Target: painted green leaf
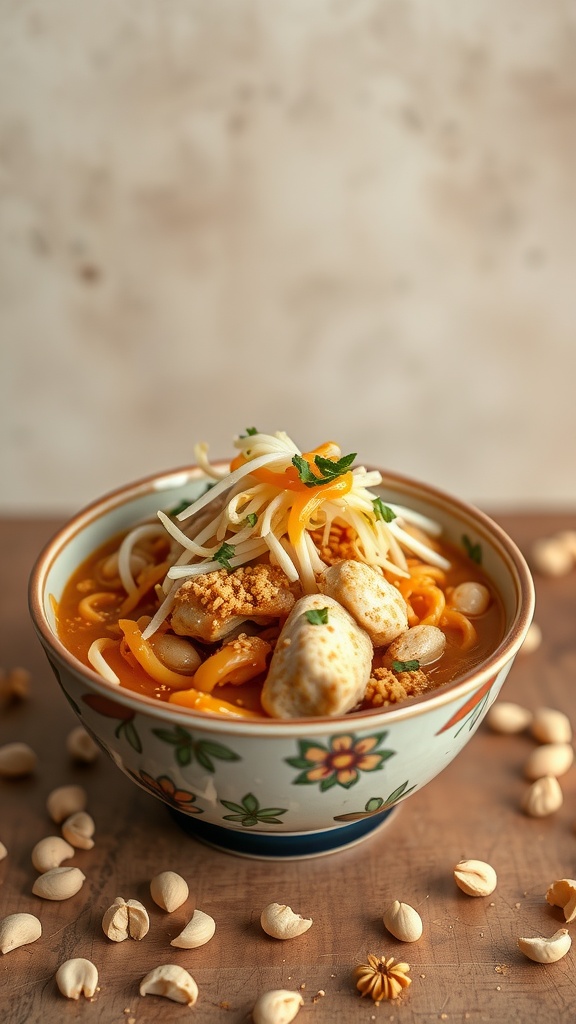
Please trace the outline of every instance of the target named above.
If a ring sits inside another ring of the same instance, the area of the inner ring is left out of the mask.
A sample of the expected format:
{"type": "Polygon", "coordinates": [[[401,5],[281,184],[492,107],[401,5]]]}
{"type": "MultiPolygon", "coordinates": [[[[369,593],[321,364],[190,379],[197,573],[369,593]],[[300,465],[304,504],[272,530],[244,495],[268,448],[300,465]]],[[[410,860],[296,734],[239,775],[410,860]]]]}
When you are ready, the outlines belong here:
{"type": "Polygon", "coordinates": [[[417,787],[413,786],[407,789],[408,784],[408,780],[407,780],[388,796],[385,802],[385,805],[388,805],[397,801],[403,796],[407,795],[407,794],[417,787]]]}
{"type": "MultiPolygon", "coordinates": [[[[328,777],[323,779],[320,784],[320,788],[322,792],[324,792],[336,785],[338,780],[336,774],[333,774],[328,777]]],[[[348,789],[348,786],[343,787],[348,789]]]]}
{"type": "Polygon", "coordinates": [[[196,749],[205,753],[220,760],[229,761],[237,761],[241,760],[240,756],[227,747],[212,741],[203,740],[196,743],[196,749]]]}
{"type": "Polygon", "coordinates": [[[164,729],[152,729],[152,733],[164,742],[175,745],[181,744],[181,738],[178,734],[177,730],[172,731],[164,729]]]}
{"type": "Polygon", "coordinates": [[[229,810],[237,813],[243,816],[245,812],[243,807],[233,802],[225,800],[221,800],[222,805],[229,810]]]}
{"type": "Polygon", "coordinates": [[[286,763],[293,767],[300,769],[310,769],[312,766],[311,762],[302,757],[296,757],[294,758],[287,758],[286,763]]]}
{"type": "Polygon", "coordinates": [[[175,753],[176,761],[180,767],[185,767],[189,765],[192,760],[192,751],[190,747],[181,745],[176,749],[175,753]]]}
{"type": "Polygon", "coordinates": [[[365,811],[369,813],[374,813],[380,809],[383,806],[384,802],[382,798],[378,797],[379,798],[372,798],[366,803],[365,807],[365,811]]]}
{"type": "Polygon", "coordinates": [[[245,808],[249,813],[253,813],[259,809],[259,803],[255,796],[252,793],[248,793],[243,799],[242,803],[245,808]]]}
{"type": "Polygon", "coordinates": [[[123,736],[136,752],[142,753],[143,747],[137,730],[132,720],[127,720],[119,723],[115,731],[115,735],[119,738],[123,736]]]}

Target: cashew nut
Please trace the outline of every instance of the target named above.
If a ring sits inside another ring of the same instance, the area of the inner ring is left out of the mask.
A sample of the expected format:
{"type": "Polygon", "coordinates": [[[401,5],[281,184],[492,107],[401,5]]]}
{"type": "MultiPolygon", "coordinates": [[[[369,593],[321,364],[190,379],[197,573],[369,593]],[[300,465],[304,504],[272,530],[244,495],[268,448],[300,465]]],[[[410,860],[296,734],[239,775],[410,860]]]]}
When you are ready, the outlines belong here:
{"type": "Polygon", "coordinates": [[[571,938],[566,928],[561,928],[549,938],[539,936],[532,938],[522,937],[518,939],[518,945],[521,951],[530,959],[536,962],[545,964],[558,961],[567,953],[571,945],[571,938]]]}
{"type": "Polygon", "coordinates": [[[533,717],[531,728],[532,734],[537,741],[544,744],[555,743],[570,743],[572,739],[572,729],[570,720],[564,712],[553,708],[541,707],[536,710],[533,717]]]}
{"type": "Polygon", "coordinates": [[[91,736],[83,726],[77,726],[68,733],[66,740],[66,747],[69,754],[72,759],[78,762],[87,764],[92,763],[100,756],[100,749],[91,736]]]}
{"type": "Polygon", "coordinates": [[[4,954],[23,945],[36,941],[42,934],[41,924],[37,917],[28,913],[13,913],[0,921],[0,952],[4,954]]]}
{"type": "Polygon", "coordinates": [[[75,850],[65,839],[60,836],[47,836],[37,842],[34,847],[31,855],[32,863],[38,872],[43,873],[49,870],[60,866],[63,861],[74,856],[75,850]]]}
{"type": "Polygon", "coordinates": [[[61,827],[64,838],[74,847],[81,849],[92,849],[94,845],[93,835],[95,830],[95,824],[91,816],[84,811],[78,811],[69,816],[63,823],[61,827]]]}
{"type": "Polygon", "coordinates": [[[123,941],[129,937],[136,940],[141,940],[149,932],[149,917],[145,907],[139,901],[130,899],[126,901],[121,897],[117,897],[103,915],[102,924],[103,931],[111,941],[119,942],[123,941]]]}
{"type": "Polygon", "coordinates": [[[194,1005],[198,996],[198,988],[196,983],[189,973],[180,965],[167,964],[158,967],[149,972],[141,981],[139,990],[142,997],[148,994],[159,995],[179,1003],[184,1003],[190,1006],[194,1005]]]}
{"type": "Polygon", "coordinates": [[[261,912],[261,925],[264,931],[273,938],[286,939],[297,937],[307,931],[314,922],[310,919],[306,919],[292,911],[289,906],[271,903],[261,912]]]}
{"type": "Polygon", "coordinates": [[[548,889],[546,893],[546,900],[550,905],[562,907],[566,923],[576,920],[576,880],[572,879],[558,879],[548,889]]]}
{"type": "Polygon", "coordinates": [[[252,1017],[254,1024],[289,1024],[295,1018],[304,1002],[302,995],[298,992],[280,989],[281,990],[273,990],[263,993],[257,1000],[252,1012],[252,1017]]]}
{"type": "Polygon", "coordinates": [[[52,790],[48,796],[47,801],[47,809],[50,816],[55,823],[60,824],[71,815],[76,812],[85,810],[87,800],[87,795],[85,790],[80,785],[63,785],[52,790]]]}
{"type": "Polygon", "coordinates": [[[526,778],[533,781],[545,776],[552,776],[557,777],[566,773],[573,763],[574,751],[570,743],[547,743],[533,749],[524,763],[524,771],[526,778]]]}
{"type": "Polygon", "coordinates": [[[37,765],[37,755],[28,744],[21,742],[11,742],[0,747],[0,777],[11,778],[17,778],[32,774],[35,770],[37,765]]]}
{"type": "Polygon", "coordinates": [[[79,892],[85,880],[85,875],[76,867],[56,867],[45,872],[36,879],[32,889],[33,894],[45,899],[56,901],[68,899],[79,892]]]}
{"type": "Polygon", "coordinates": [[[173,939],[170,944],[175,947],[187,949],[196,948],[205,944],[212,938],[215,932],[216,925],[212,917],[196,908],[192,917],[180,934],[173,939]]]}
{"type": "Polygon", "coordinates": [[[157,905],[167,912],[171,912],[178,908],[187,900],[189,893],[189,888],[185,880],[178,873],[171,871],[164,871],[153,877],[149,886],[152,898],[157,905]]]}
{"type": "Polygon", "coordinates": [[[98,970],[92,962],[83,958],[74,958],[66,961],[58,968],[55,978],[59,990],[65,997],[77,1000],[82,993],[87,999],[94,996],[98,982],[98,970]]]}
{"type": "Polygon", "coordinates": [[[517,703],[498,700],[491,706],[486,717],[486,721],[490,728],[497,733],[506,734],[519,733],[529,726],[532,720],[532,712],[517,703]]]}
{"type": "Polygon", "coordinates": [[[497,881],[497,876],[495,871],[488,863],[474,859],[460,861],[454,868],[453,872],[456,883],[461,890],[468,895],[476,897],[486,896],[492,893],[496,887],[497,881]]]}
{"type": "Polygon", "coordinates": [[[408,942],[412,942],[416,941],[421,937],[423,929],[422,921],[417,911],[409,905],[395,900],[385,912],[383,916],[383,922],[387,930],[396,938],[401,941],[408,942]]]}
{"type": "Polygon", "coordinates": [[[559,809],[563,803],[563,792],[557,779],[553,776],[544,776],[531,784],[528,788],[522,802],[522,808],[525,813],[533,817],[545,817],[559,809]]]}

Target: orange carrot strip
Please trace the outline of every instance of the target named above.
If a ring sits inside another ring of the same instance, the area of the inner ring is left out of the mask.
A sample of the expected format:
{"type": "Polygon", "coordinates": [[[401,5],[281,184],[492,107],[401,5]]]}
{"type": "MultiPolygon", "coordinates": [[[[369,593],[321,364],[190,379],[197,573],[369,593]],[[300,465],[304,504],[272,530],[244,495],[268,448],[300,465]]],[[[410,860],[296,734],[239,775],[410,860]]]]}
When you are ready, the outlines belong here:
{"type": "Polygon", "coordinates": [[[201,693],[194,689],[180,690],[171,694],[169,698],[169,703],[202,711],[209,711],[229,717],[248,718],[252,719],[262,717],[256,713],[236,706],[228,702],[212,696],[206,693],[201,693]]]}
{"type": "Polygon", "coordinates": [[[216,653],[205,660],[198,668],[193,679],[195,688],[205,693],[210,693],[216,685],[225,683],[242,684],[265,670],[267,656],[271,649],[270,645],[264,641],[255,637],[251,639],[250,646],[245,648],[240,644],[233,643],[224,646],[216,653]]]}
{"type": "Polygon", "coordinates": [[[178,673],[166,667],[157,657],[148,641],[144,639],[136,622],[128,619],[121,619],[118,624],[122,630],[127,645],[131,653],[148,675],[156,682],[167,685],[175,689],[181,689],[188,688],[190,683],[190,676],[178,673]]]}
{"type": "Polygon", "coordinates": [[[353,483],[353,476],[350,471],[329,484],[307,489],[307,493],[304,493],[294,500],[288,517],[288,535],[292,545],[296,546],[312,515],[325,501],[329,501],[342,496],[351,490],[353,483]]]}
{"type": "Polygon", "coordinates": [[[137,588],[126,597],[120,608],[120,614],[125,615],[132,611],[151,588],[165,576],[171,564],[170,560],[166,560],[158,565],[153,566],[143,572],[141,581],[137,588]]]}
{"type": "MultiPolygon", "coordinates": [[[[310,494],[310,488],[302,482],[296,467],[291,465],[281,472],[276,472],[265,467],[255,470],[252,475],[262,483],[268,483],[280,490],[289,490],[310,494]]],[[[335,442],[326,442],[309,452],[303,453],[302,457],[307,461],[312,473],[319,476],[320,472],[314,461],[317,455],[327,458],[335,457],[339,450],[335,442]]],[[[243,454],[239,453],[230,463],[230,473],[249,462],[243,454]]]]}

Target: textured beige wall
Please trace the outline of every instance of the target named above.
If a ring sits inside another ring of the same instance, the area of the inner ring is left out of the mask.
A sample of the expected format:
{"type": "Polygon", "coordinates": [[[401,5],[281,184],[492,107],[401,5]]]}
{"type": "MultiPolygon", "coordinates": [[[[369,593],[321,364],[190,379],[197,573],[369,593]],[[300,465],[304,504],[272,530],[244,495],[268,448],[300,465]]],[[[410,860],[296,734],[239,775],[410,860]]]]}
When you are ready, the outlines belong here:
{"type": "Polygon", "coordinates": [[[127,479],[191,461],[194,440],[208,440],[215,456],[229,452],[231,437],[248,426],[287,430],[304,449],[332,437],[367,461],[399,469],[484,505],[575,503],[576,369],[574,270],[576,266],[576,6],[538,0],[202,0],[0,0],[0,328],[2,341],[0,511],[72,510],[127,479]]]}

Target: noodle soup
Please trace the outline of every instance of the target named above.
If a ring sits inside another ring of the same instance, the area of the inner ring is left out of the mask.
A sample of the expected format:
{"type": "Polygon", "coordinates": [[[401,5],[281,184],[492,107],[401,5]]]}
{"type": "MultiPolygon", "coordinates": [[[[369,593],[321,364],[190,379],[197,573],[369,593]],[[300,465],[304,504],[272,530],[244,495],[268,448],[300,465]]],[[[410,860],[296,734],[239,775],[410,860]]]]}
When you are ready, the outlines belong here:
{"type": "Polygon", "coordinates": [[[111,683],[169,704],[236,718],[324,716],[384,709],[412,701],[464,676],[496,649],[505,631],[502,601],[482,566],[482,545],[462,533],[458,544],[445,540],[435,520],[385,499],[380,472],[354,466],[355,456],[346,456],[331,442],[303,455],[285,434],[267,435],[251,432],[235,441],[238,451],[228,467],[213,468],[202,445],[195,454],[211,485],[199,498],[178,508],[160,509],[157,516],[106,542],[75,570],[56,605],[57,632],[68,651],[111,683]]]}

